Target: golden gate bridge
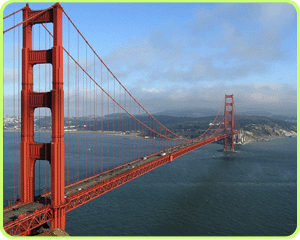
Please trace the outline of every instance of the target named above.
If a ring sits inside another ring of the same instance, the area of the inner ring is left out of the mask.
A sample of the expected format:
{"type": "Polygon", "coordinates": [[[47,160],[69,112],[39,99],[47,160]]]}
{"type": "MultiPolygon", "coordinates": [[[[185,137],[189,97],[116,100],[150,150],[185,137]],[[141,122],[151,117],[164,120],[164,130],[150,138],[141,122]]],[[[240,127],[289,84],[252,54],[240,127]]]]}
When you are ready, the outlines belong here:
{"type": "Polygon", "coordinates": [[[10,104],[13,110],[13,142],[14,154],[9,158],[13,171],[13,177],[9,180],[4,177],[4,183],[9,182],[13,190],[8,193],[4,189],[4,203],[3,218],[4,230],[11,235],[31,235],[34,230],[50,222],[50,227],[65,229],[66,221],[66,213],[121,185],[198,148],[219,141],[223,139],[225,151],[234,151],[234,137],[239,131],[235,130],[234,107],[234,95],[225,95],[225,102],[209,127],[196,138],[189,139],[163,125],[138,102],[106,65],[60,5],[57,3],[46,9],[37,11],[31,10],[28,4],[19,10],[3,18],[4,22],[11,18],[11,26],[3,31],[4,45],[4,81],[9,81],[12,85],[13,97],[10,104]],[[22,18],[17,16],[22,13],[22,18]]]}

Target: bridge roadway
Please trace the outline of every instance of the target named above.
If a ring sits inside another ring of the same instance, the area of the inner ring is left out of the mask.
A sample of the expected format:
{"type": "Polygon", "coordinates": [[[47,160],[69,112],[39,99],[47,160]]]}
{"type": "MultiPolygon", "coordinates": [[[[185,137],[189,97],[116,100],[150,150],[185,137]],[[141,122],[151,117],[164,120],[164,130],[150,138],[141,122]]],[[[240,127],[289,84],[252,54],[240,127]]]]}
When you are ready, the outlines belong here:
{"type": "MultiPolygon", "coordinates": [[[[131,162],[121,165],[113,169],[108,170],[95,175],[73,183],[66,186],[65,189],[65,199],[72,195],[78,193],[83,190],[93,186],[96,184],[103,182],[137,167],[154,160],[157,159],[163,155],[163,153],[168,154],[172,153],[191,144],[185,144],[168,149],[151,155],[147,157],[140,158],[131,162]]],[[[46,206],[51,204],[51,192],[50,192],[40,195],[42,196],[35,197],[35,201],[27,204],[21,204],[6,208],[4,211],[3,223],[5,224],[9,222],[18,218],[18,216],[25,214],[29,214],[33,212],[37,209],[40,209],[46,206]]]]}
{"type": "MultiPolygon", "coordinates": [[[[113,169],[105,171],[95,175],[65,186],[65,197],[66,201],[64,205],[67,212],[113,189],[147,172],[168,162],[172,162],[176,158],[181,156],[200,147],[222,139],[230,135],[228,134],[222,134],[222,135],[206,139],[199,142],[191,142],[176,146],[130,162],[119,166],[113,169]]],[[[5,230],[9,233],[22,234],[22,229],[27,232],[30,227],[32,229],[43,224],[51,219],[53,213],[51,209],[51,193],[49,192],[35,198],[35,202],[33,202],[26,204],[19,203],[11,206],[4,209],[3,221],[5,230]],[[25,230],[24,224],[29,227],[25,230]],[[24,219],[28,219],[26,225],[24,219]],[[22,226],[17,226],[23,222],[24,222],[22,226]],[[29,225],[28,221],[31,221],[29,225]]]]}

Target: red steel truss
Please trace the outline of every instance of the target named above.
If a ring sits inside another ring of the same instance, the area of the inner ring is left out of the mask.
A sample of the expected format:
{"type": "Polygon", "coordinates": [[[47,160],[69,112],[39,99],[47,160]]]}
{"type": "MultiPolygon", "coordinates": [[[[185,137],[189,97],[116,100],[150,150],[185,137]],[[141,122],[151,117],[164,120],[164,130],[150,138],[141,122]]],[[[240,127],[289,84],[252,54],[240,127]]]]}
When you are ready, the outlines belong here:
{"type": "Polygon", "coordinates": [[[10,235],[14,236],[15,235],[30,235],[31,231],[32,230],[52,220],[53,220],[53,209],[49,206],[47,206],[39,210],[37,210],[29,215],[24,214],[19,216],[18,219],[15,220],[4,225],[4,228],[6,232],[10,235]]]}

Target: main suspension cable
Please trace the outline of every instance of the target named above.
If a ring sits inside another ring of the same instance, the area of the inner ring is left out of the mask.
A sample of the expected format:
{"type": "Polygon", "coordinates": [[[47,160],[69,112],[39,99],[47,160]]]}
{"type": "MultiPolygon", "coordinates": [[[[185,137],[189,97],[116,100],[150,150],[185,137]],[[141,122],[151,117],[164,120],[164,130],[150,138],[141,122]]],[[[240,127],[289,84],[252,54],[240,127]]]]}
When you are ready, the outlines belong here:
{"type": "Polygon", "coordinates": [[[209,131],[212,126],[213,126],[219,115],[221,110],[223,107],[224,106],[221,106],[217,115],[212,123],[206,131],[198,137],[194,139],[193,140],[193,141],[197,141],[199,139],[209,131]]]}
{"type": "Polygon", "coordinates": [[[99,56],[86,39],[73,22],[64,10],[63,11],[67,17],[74,27],[76,29],[83,39],[88,45],[97,57],[106,68],[109,72],[118,82],[124,89],[129,95],[144,111],[154,120],[161,126],[175,136],[186,141],[190,141],[192,140],[186,139],[178,135],[171,131],[162,124],[155,118],[139,103],[130,93],[125,87],[112,72],[104,62],[99,56]]]}
{"type": "Polygon", "coordinates": [[[15,14],[24,9],[26,8],[24,7],[20,9],[19,10],[12,13],[4,17],[3,16],[3,20],[15,14]]]}
{"type": "Polygon", "coordinates": [[[50,9],[54,7],[56,4],[53,5],[46,9],[41,11],[41,12],[38,13],[28,18],[21,22],[16,25],[15,25],[12,27],[4,31],[3,30],[3,34],[11,30],[20,25],[29,21],[30,20],[35,18],[39,16],[50,9]]]}
{"type": "MultiPolygon", "coordinates": [[[[175,141],[179,141],[180,140],[170,138],[159,133],[149,127],[143,123],[134,116],[129,112],[114,99],[104,89],[90,76],[87,72],[72,56],[65,48],[63,48],[64,50],[67,54],[75,63],[95,84],[113,101],[114,102],[128,114],[148,129],[153,132],[164,138],[175,141]]],[[[53,37],[52,33],[48,30],[44,24],[42,24],[44,28],[48,31],[49,34],[53,37]]],[[[185,140],[188,141],[192,141],[181,137],[180,138],[185,140]]]]}

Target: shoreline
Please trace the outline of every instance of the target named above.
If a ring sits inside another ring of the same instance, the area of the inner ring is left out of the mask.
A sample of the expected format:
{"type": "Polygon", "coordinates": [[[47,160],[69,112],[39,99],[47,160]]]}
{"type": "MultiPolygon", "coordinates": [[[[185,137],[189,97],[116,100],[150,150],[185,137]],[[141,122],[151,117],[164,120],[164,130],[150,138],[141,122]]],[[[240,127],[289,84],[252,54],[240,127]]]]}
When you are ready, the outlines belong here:
{"type": "Polygon", "coordinates": [[[265,142],[277,139],[284,138],[288,138],[293,137],[291,138],[297,137],[297,133],[296,135],[283,136],[273,137],[275,136],[269,137],[256,139],[252,139],[244,142],[245,143],[239,144],[235,144],[238,145],[244,145],[255,142],[265,142]]]}
{"type": "MultiPolygon", "coordinates": [[[[127,134],[123,132],[115,131],[116,132],[112,131],[64,131],[65,136],[67,132],[68,133],[91,133],[96,134],[94,133],[110,135],[121,136],[131,138],[144,138],[143,136],[139,136],[138,133],[133,133],[127,134]]],[[[53,131],[48,130],[46,131],[42,130],[44,131],[34,131],[34,133],[49,133],[49,134],[53,131]]],[[[20,133],[22,131],[18,130],[3,130],[3,132],[16,132],[20,133]]]]}
{"type": "MultiPolygon", "coordinates": [[[[127,134],[123,132],[103,131],[64,131],[64,134],[69,133],[91,133],[96,134],[94,133],[110,135],[121,136],[129,138],[139,138],[152,139],[150,138],[146,138],[143,136],[138,136],[138,133],[133,133],[127,134]]],[[[297,137],[297,134],[294,134],[292,133],[288,135],[272,136],[270,136],[266,135],[262,137],[263,136],[258,137],[252,136],[247,135],[247,137],[250,139],[241,144],[234,144],[237,145],[245,145],[254,142],[270,141],[270,140],[282,138],[297,137]]],[[[11,130],[3,130],[3,132],[22,132],[19,130],[15,130],[17,131],[11,130]]],[[[40,133],[38,132],[46,133],[51,133],[51,131],[47,130],[49,131],[35,131],[35,133],[40,133]]]]}

